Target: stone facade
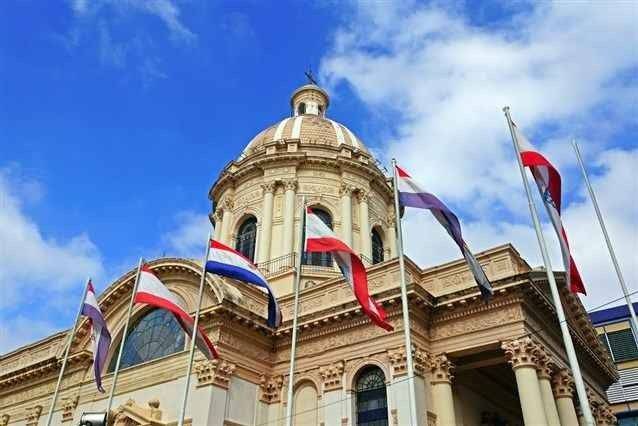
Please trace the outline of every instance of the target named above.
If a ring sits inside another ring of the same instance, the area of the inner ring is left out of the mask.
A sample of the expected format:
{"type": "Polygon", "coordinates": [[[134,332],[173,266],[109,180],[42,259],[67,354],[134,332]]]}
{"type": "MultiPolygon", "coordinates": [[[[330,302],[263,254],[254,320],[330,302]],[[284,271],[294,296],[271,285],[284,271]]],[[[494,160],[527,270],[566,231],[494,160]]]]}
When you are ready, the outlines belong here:
{"type": "MultiPolygon", "coordinates": [[[[266,325],[267,298],[259,290],[232,280],[207,275],[200,322],[221,353],[220,360],[206,361],[197,353],[187,410],[188,425],[284,425],[291,339],[294,263],[298,250],[301,195],[309,205],[329,213],[335,232],[362,255],[367,266],[370,294],[383,305],[395,330],[389,333],[369,323],[336,267],[302,266],[295,389],[296,424],[357,425],[357,381],[365,368],[378,367],[385,377],[389,425],[409,425],[409,403],[401,305],[392,186],[361,142],[348,128],[325,117],[329,101],[326,93],[310,84],[295,92],[291,104],[293,115],[258,134],[239,158],[224,169],[208,194],[215,207],[209,216],[215,224],[214,238],[233,246],[240,226],[250,216],[257,220],[255,260],[272,285],[281,304],[284,322],[276,331],[266,325]],[[372,265],[370,234],[374,228],[383,240],[384,261],[372,265]],[[303,101],[305,114],[299,113],[303,101]]],[[[510,244],[475,254],[496,289],[491,302],[483,302],[463,259],[423,270],[406,258],[407,278],[419,425],[529,424],[577,424],[572,381],[544,274],[531,269],[510,244]]],[[[0,425],[44,424],[68,332],[62,332],[0,357],[0,425]]],[[[176,424],[188,356],[185,350],[120,371],[112,417],[117,425],[176,424]]],[[[598,422],[605,425],[614,420],[605,400],[605,389],[618,377],[578,298],[563,290],[562,297],[598,422]]],[[[76,424],[81,412],[104,410],[107,397],[96,390],[92,379],[90,325],[83,319],[76,333],[53,424],[76,424]]],[[[149,266],[192,313],[196,307],[202,265],[185,259],[163,258],[150,261],[149,266]]],[[[115,343],[120,341],[135,271],[131,270],[111,284],[98,299],[115,343]]],[[[110,390],[113,373],[106,373],[103,380],[105,389],[110,390]]],[[[138,318],[147,308],[136,305],[132,318],[138,318]]],[[[564,287],[564,275],[556,274],[560,286],[564,287]]]]}

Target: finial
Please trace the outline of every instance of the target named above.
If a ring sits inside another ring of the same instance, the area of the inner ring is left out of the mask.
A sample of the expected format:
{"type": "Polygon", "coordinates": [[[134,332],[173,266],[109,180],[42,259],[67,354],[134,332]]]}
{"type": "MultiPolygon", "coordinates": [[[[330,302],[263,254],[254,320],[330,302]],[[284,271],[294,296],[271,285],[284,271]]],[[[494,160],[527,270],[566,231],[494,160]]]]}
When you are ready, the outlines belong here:
{"type": "Polygon", "coordinates": [[[510,109],[510,107],[508,106],[504,106],[502,110],[503,110],[504,113],[508,113],[510,109]]]}
{"type": "Polygon", "coordinates": [[[305,75],[310,83],[318,86],[318,84],[314,77],[312,73],[312,69],[310,65],[309,64],[308,70],[304,72],[305,75]]]}

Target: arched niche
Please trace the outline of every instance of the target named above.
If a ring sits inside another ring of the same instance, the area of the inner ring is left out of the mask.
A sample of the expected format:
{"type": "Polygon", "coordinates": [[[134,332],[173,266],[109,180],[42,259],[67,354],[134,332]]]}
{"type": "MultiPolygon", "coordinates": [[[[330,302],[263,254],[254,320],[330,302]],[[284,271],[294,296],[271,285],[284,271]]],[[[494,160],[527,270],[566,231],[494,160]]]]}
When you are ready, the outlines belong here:
{"type": "Polygon", "coordinates": [[[294,389],[293,406],[294,424],[297,426],[318,426],[318,416],[319,394],[317,386],[312,380],[304,379],[296,384],[294,389]]]}

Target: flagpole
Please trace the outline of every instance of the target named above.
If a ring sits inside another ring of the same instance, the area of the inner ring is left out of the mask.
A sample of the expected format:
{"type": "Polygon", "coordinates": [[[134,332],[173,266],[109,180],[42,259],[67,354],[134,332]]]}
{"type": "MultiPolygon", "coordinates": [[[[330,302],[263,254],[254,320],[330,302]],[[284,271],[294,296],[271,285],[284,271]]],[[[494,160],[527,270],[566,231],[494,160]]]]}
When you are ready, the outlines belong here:
{"type": "Polygon", "coordinates": [[[186,375],[186,379],[184,391],[178,426],[183,426],[184,422],[186,408],[189,391],[190,381],[193,363],[194,359],[195,347],[198,329],[201,306],[203,295],[206,278],[206,264],[209,255],[211,242],[211,233],[209,232],[207,241],[205,257],[203,258],[202,267],[202,272],[199,290],[198,303],[195,316],[192,336],[190,344],[190,349],[188,366],[186,375]]]}
{"type": "Polygon", "coordinates": [[[581,155],[579,147],[575,140],[572,140],[572,144],[579,164],[593,205],[603,234],[605,239],[609,254],[613,264],[627,305],[631,316],[630,324],[634,335],[634,339],[638,344],[638,320],[625,282],[609,236],[597,200],[596,196],[592,187],[583,161],[581,155]]]}
{"type": "Polygon", "coordinates": [[[595,426],[587,397],[585,386],[571,337],[557,286],[543,233],[542,232],[536,208],[533,201],[529,185],[521,158],[519,144],[513,126],[509,111],[509,106],[503,108],[511,135],[517,160],[527,197],[528,203],[546,272],[552,297],[563,339],[566,352],[573,375],[580,406],[586,426],[595,426]]]}
{"type": "Polygon", "coordinates": [[[140,273],[143,261],[140,257],[138,265],[132,293],[129,304],[128,311],[122,336],[115,368],[113,379],[106,409],[107,419],[108,420],[110,416],[110,412],[113,400],[116,383],[118,378],[121,360],[126,339],[135,296],[139,282],[140,273]]]}
{"type": "Polygon", "coordinates": [[[295,294],[294,298],[291,352],[289,375],[287,394],[286,421],[286,426],[292,426],[293,414],[293,395],[294,377],[295,361],[298,315],[299,297],[299,293],[301,270],[301,263],[304,247],[304,226],[306,213],[305,196],[302,196],[299,235],[298,255],[295,261],[295,269],[296,271],[294,283],[294,290],[295,294]]]}
{"type": "Polygon", "coordinates": [[[396,159],[392,158],[394,200],[397,229],[397,247],[399,259],[400,279],[402,310],[404,334],[406,351],[406,358],[409,390],[410,406],[410,424],[414,426],[418,425],[416,406],[416,398],[414,368],[412,354],[411,331],[410,327],[409,312],[405,274],[405,264],[403,254],[403,249],[402,230],[398,194],[398,183],[396,165],[396,159]]]}
{"type": "Polygon", "coordinates": [[[90,276],[87,280],[81,300],[71,331],[71,334],[66,347],[60,373],[59,373],[52,401],[49,410],[46,423],[46,426],[50,426],[51,424],[53,412],[57,401],[62,380],[65,370],[70,350],[75,334],[77,326],[87,294],[89,285],[91,280],[90,276]]]}

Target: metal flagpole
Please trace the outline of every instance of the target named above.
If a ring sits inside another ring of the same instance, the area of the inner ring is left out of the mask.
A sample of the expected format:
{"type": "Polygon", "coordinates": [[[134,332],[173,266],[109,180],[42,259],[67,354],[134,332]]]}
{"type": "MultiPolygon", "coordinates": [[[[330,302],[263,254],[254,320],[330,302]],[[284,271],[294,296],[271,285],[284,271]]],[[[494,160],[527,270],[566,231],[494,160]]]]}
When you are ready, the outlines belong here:
{"type": "Polygon", "coordinates": [[[294,293],[295,291],[293,310],[293,321],[290,364],[288,385],[287,394],[286,421],[286,426],[292,426],[293,416],[293,395],[294,375],[295,361],[298,315],[299,297],[299,293],[301,270],[301,262],[304,249],[304,230],[306,211],[305,200],[305,196],[302,196],[301,209],[302,213],[300,217],[298,255],[295,261],[295,269],[296,271],[294,283],[294,293]]]}
{"type": "Polygon", "coordinates": [[[183,397],[178,426],[183,426],[184,422],[186,407],[188,396],[190,383],[190,379],[194,357],[197,332],[198,328],[201,306],[205,284],[206,276],[206,263],[210,252],[211,236],[209,231],[206,250],[202,265],[202,273],[199,290],[198,303],[195,316],[192,336],[190,344],[190,348],[189,359],[186,377],[186,380],[183,397]]]}
{"type": "Polygon", "coordinates": [[[579,147],[575,140],[573,140],[572,144],[582,172],[589,194],[605,239],[608,250],[613,264],[631,316],[630,324],[633,332],[635,341],[638,343],[638,320],[627,288],[618,262],[599,207],[593,188],[590,183],[581,155],[579,147]]]}
{"type": "Polygon", "coordinates": [[[509,111],[509,107],[505,106],[503,109],[511,135],[521,175],[528,200],[528,203],[546,272],[552,297],[563,339],[566,352],[573,375],[580,406],[586,426],[595,426],[587,397],[585,386],[580,369],[571,337],[551,264],[537,212],[532,197],[529,185],[522,162],[519,145],[513,126],[509,111]]]}
{"type": "Polygon", "coordinates": [[[412,354],[411,332],[410,327],[409,312],[406,283],[405,274],[405,266],[403,252],[402,230],[398,194],[398,181],[396,167],[396,161],[393,157],[392,161],[393,173],[394,201],[397,227],[397,246],[399,258],[400,280],[402,307],[403,324],[406,350],[406,358],[408,379],[410,403],[410,424],[414,426],[418,425],[416,406],[416,400],[414,368],[412,354]]]}
{"type": "Polygon", "coordinates": [[[61,368],[56,385],[52,401],[49,410],[46,423],[46,426],[50,426],[51,424],[53,412],[57,401],[62,380],[65,370],[70,350],[75,334],[77,326],[87,294],[89,284],[92,280],[88,277],[84,290],[71,333],[70,337],[67,344],[61,368]]]}
{"type": "Polygon", "coordinates": [[[110,417],[110,412],[113,400],[116,383],[118,378],[121,360],[128,329],[136,292],[139,282],[140,273],[143,262],[143,258],[140,258],[138,265],[136,276],[130,301],[124,329],[123,332],[115,368],[113,379],[106,409],[107,419],[110,417]]]}

